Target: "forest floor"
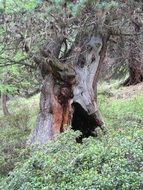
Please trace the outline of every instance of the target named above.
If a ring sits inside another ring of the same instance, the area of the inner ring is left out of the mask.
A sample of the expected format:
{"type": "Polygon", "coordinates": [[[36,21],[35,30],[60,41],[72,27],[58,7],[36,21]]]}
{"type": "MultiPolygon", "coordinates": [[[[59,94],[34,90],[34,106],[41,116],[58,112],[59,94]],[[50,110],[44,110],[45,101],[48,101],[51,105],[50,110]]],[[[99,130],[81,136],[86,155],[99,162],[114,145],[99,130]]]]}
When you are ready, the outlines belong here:
{"type": "Polygon", "coordinates": [[[132,85],[127,87],[122,87],[121,90],[120,90],[116,93],[116,97],[126,98],[124,99],[132,97],[134,95],[136,95],[142,92],[143,90],[143,82],[136,85],[132,85]]]}
{"type": "MultiPolygon", "coordinates": [[[[6,117],[3,116],[2,112],[0,112],[0,145],[1,143],[0,150],[0,176],[6,176],[15,166],[17,162],[19,162],[24,151],[25,147],[25,142],[35,122],[39,107],[39,94],[29,99],[19,98],[14,100],[9,101],[8,106],[12,116],[6,117]]],[[[98,99],[98,105],[108,127],[108,132],[111,133],[115,132],[116,133],[123,130],[127,127],[131,129],[143,129],[143,83],[135,86],[126,87],[118,88],[119,81],[112,81],[109,83],[99,83],[98,92],[99,92],[98,99]]]]}

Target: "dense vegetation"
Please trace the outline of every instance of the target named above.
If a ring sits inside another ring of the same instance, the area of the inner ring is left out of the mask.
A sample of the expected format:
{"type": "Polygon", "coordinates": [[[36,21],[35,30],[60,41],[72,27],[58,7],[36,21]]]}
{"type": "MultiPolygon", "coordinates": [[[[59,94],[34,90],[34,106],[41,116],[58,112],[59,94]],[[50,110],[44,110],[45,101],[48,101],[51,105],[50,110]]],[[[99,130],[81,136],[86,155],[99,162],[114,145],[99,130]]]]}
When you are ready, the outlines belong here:
{"type": "Polygon", "coordinates": [[[50,143],[42,150],[38,151],[34,151],[30,158],[23,163],[19,163],[15,169],[6,180],[6,182],[3,182],[2,189],[12,189],[14,190],[19,189],[23,190],[28,189],[41,190],[48,189],[67,189],[71,190],[78,189],[101,189],[105,190],[114,189],[121,189],[125,190],[130,189],[142,189],[143,187],[142,181],[143,177],[142,171],[143,167],[143,148],[142,150],[143,143],[142,130],[138,129],[139,130],[133,132],[128,126],[126,129],[122,130],[107,137],[101,138],[97,140],[90,138],[84,140],[83,144],[77,144],[75,139],[78,134],[74,134],[71,130],[62,135],[54,142],[50,143]]]}

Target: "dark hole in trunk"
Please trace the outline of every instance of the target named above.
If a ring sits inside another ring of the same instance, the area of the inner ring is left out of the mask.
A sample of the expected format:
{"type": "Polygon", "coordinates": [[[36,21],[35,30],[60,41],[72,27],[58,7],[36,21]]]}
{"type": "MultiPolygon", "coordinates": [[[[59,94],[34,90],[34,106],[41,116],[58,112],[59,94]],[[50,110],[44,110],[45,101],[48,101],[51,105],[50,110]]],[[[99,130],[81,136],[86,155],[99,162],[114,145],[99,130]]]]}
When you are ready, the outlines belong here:
{"type": "Polygon", "coordinates": [[[95,120],[92,116],[87,114],[87,112],[83,109],[79,103],[74,103],[72,104],[74,111],[72,121],[72,129],[76,131],[77,130],[81,131],[82,133],[82,135],[76,139],[78,143],[79,142],[82,142],[82,139],[87,137],[92,136],[94,137],[98,135],[96,134],[95,129],[96,127],[95,120]]]}

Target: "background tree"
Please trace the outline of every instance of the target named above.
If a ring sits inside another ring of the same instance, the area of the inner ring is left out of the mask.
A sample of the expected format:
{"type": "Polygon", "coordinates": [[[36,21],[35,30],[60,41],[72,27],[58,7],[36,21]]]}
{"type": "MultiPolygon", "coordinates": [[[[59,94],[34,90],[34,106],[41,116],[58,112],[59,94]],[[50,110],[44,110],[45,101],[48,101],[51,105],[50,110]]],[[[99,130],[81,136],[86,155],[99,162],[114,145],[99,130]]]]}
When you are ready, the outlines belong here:
{"type": "Polygon", "coordinates": [[[139,83],[143,81],[143,64],[142,47],[142,34],[140,37],[141,28],[143,24],[143,16],[142,11],[143,13],[142,7],[143,9],[143,3],[141,3],[139,8],[137,4],[135,4],[136,6],[137,7],[133,9],[132,7],[131,7],[133,10],[133,15],[131,16],[131,20],[130,24],[133,30],[136,35],[129,39],[129,52],[128,57],[129,55],[128,62],[129,78],[122,84],[125,85],[131,85],[139,83]]]}
{"type": "Polygon", "coordinates": [[[2,83],[1,87],[2,85],[1,90],[1,99],[3,112],[5,116],[8,116],[10,114],[7,107],[7,99],[8,101],[7,90],[8,92],[7,85],[8,85],[7,82],[9,76],[9,72],[6,68],[5,71],[3,73],[3,79],[2,83]]]}
{"type": "MultiPolygon", "coordinates": [[[[121,84],[126,85],[131,85],[136,84],[142,82],[142,75],[143,71],[142,66],[142,29],[143,11],[142,9],[143,5],[142,1],[127,1],[126,3],[120,4],[120,7],[119,7],[117,12],[121,14],[122,15],[120,20],[118,20],[120,28],[126,32],[131,35],[122,35],[112,38],[109,44],[108,54],[109,58],[112,58],[112,63],[113,64],[109,63],[110,71],[110,76],[114,76],[112,77],[116,78],[120,77],[121,79],[124,75],[128,73],[129,77],[121,84]]],[[[119,2],[122,3],[122,1],[119,2]]]]}

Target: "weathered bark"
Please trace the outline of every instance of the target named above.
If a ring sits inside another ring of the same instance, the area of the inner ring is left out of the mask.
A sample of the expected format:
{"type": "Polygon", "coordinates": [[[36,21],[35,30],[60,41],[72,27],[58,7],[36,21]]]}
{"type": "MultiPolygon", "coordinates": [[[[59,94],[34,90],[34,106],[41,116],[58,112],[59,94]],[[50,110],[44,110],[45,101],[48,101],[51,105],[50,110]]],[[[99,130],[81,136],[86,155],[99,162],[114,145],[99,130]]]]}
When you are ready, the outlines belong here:
{"type": "Polygon", "coordinates": [[[44,82],[41,92],[40,103],[40,110],[36,123],[35,127],[28,141],[28,143],[35,142],[41,143],[42,144],[53,138],[55,134],[57,134],[63,131],[63,129],[64,125],[68,125],[70,120],[69,117],[71,115],[70,112],[71,105],[69,100],[63,100],[63,102],[59,102],[60,98],[60,97],[57,96],[57,92],[55,91],[59,91],[59,87],[58,84],[56,85],[52,75],[50,74],[46,76],[44,82]]]}
{"type": "Polygon", "coordinates": [[[41,91],[40,104],[40,111],[38,115],[35,127],[30,136],[27,142],[29,144],[34,143],[38,143],[43,144],[47,142],[50,139],[54,138],[55,134],[62,132],[65,125],[70,125],[71,109],[71,95],[72,97],[71,85],[74,81],[75,75],[74,77],[73,69],[69,68],[65,65],[60,64],[60,61],[56,58],[59,55],[61,46],[63,42],[63,38],[62,37],[54,36],[44,49],[40,53],[45,57],[42,61],[42,66],[41,71],[44,78],[43,86],[41,91]]]}
{"type": "MultiPolygon", "coordinates": [[[[10,114],[7,107],[7,100],[8,98],[6,92],[2,92],[1,95],[1,100],[2,104],[3,114],[6,116],[10,115],[10,114]]],[[[2,84],[5,85],[7,84],[7,79],[9,75],[9,74],[8,70],[5,70],[3,74],[3,79],[2,84]]]]}
{"type": "Polygon", "coordinates": [[[131,49],[129,55],[129,61],[128,65],[129,77],[123,82],[123,86],[135,85],[141,82],[143,82],[143,59],[140,51],[137,46],[138,46],[137,41],[133,41],[135,42],[132,42],[131,49]]]}
{"type": "MultiPolygon", "coordinates": [[[[102,36],[97,26],[87,31],[84,27],[84,29],[78,33],[73,44],[68,52],[60,59],[59,57],[60,49],[64,40],[62,37],[54,36],[44,49],[41,54],[45,58],[41,58],[42,62],[42,66],[45,68],[43,72],[44,82],[43,87],[41,92],[40,105],[40,111],[37,120],[36,125],[29,138],[27,144],[38,143],[42,144],[46,143],[49,139],[53,139],[55,135],[59,133],[64,131],[64,125],[72,125],[73,130],[81,130],[84,136],[94,135],[94,130],[98,125],[105,133],[105,125],[96,104],[95,99],[95,91],[99,74],[100,68],[106,54],[107,42],[108,36],[102,36]]],[[[36,57],[36,62],[38,59],[36,57]]]]}
{"type": "MultiPolygon", "coordinates": [[[[130,49],[129,54],[128,65],[129,77],[121,84],[124,86],[135,85],[141,82],[143,82],[143,58],[140,45],[140,36],[138,35],[136,35],[131,39],[130,40],[130,49]]],[[[133,18],[132,22],[134,29],[134,30],[136,33],[137,34],[141,31],[140,30],[142,23],[140,23],[139,24],[138,19],[136,16],[135,21],[133,18]]]]}

